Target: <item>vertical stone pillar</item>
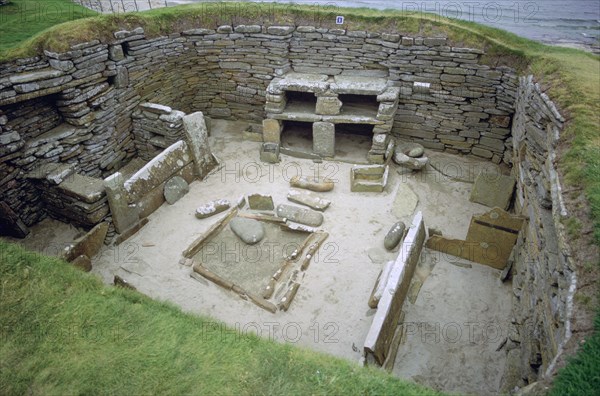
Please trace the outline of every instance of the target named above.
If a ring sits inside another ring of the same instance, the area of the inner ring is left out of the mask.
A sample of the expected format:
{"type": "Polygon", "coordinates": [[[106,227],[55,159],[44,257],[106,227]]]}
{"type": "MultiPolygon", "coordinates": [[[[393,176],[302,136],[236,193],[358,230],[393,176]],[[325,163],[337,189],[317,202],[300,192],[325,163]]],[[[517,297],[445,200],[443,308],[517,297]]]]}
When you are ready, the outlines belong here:
{"type": "Polygon", "coordinates": [[[274,143],[279,145],[281,141],[282,123],[280,120],[272,119],[263,119],[263,141],[266,143],[274,143]]]}
{"type": "Polygon", "coordinates": [[[313,125],[313,152],[316,154],[327,157],[334,157],[335,153],[335,126],[333,123],[325,122],[314,122],[313,125]]]}
{"type": "Polygon", "coordinates": [[[128,204],[128,194],[124,186],[124,180],[122,175],[119,171],[104,179],[104,184],[113,221],[116,231],[121,234],[139,221],[139,210],[135,207],[130,207],[128,204]]]}
{"type": "Polygon", "coordinates": [[[214,163],[213,158],[208,141],[208,131],[204,117],[203,112],[196,112],[183,117],[183,127],[188,146],[194,162],[194,172],[197,177],[204,177],[210,170],[214,163]]]}

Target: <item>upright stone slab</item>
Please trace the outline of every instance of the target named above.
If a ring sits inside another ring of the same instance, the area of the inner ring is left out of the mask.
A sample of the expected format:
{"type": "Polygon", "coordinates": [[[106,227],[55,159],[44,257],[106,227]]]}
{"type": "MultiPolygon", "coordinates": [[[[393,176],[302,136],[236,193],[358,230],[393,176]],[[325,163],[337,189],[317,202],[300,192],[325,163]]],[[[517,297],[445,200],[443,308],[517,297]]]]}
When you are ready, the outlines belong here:
{"type": "Polygon", "coordinates": [[[390,352],[390,348],[399,320],[403,304],[405,299],[417,264],[422,250],[426,233],[422,213],[418,211],[413,220],[398,256],[393,264],[383,293],[364,344],[364,351],[373,355],[378,363],[382,365],[390,352]]]}
{"type": "Polygon", "coordinates": [[[139,211],[137,207],[130,207],[128,204],[128,194],[124,186],[124,181],[121,172],[117,172],[103,180],[115,229],[118,233],[122,233],[136,223],[139,219],[139,211]]]}
{"type": "Polygon", "coordinates": [[[282,128],[282,123],[280,120],[272,119],[263,119],[263,141],[266,143],[271,143],[280,144],[280,140],[282,128]]]}
{"type": "Polygon", "coordinates": [[[313,153],[321,155],[327,157],[333,157],[335,154],[335,126],[333,123],[323,122],[315,122],[313,125],[313,153]]]}
{"type": "Polygon", "coordinates": [[[175,176],[166,182],[164,188],[164,197],[168,204],[172,204],[176,203],[180,199],[189,191],[189,186],[187,182],[183,178],[179,176],[175,176]]]}
{"type": "Polygon", "coordinates": [[[196,176],[203,177],[209,172],[213,164],[213,158],[208,141],[208,129],[202,112],[196,112],[183,117],[183,127],[189,150],[193,158],[194,164],[194,169],[196,176]]]}
{"type": "Polygon", "coordinates": [[[508,176],[497,173],[489,173],[484,170],[477,177],[470,197],[470,201],[482,204],[491,207],[498,207],[502,209],[507,210],[510,204],[516,182],[512,176],[508,176]]]}

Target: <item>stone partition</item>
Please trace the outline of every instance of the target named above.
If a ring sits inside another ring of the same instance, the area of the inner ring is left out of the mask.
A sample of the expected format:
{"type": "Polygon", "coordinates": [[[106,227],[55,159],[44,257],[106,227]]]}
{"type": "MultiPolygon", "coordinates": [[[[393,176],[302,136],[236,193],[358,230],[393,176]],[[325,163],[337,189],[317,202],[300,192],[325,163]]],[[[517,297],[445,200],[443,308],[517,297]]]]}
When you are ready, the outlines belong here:
{"type": "Polygon", "coordinates": [[[412,279],[423,248],[426,236],[425,226],[421,212],[417,212],[403,242],[398,255],[391,268],[379,303],[364,344],[364,355],[371,354],[381,366],[389,354],[395,352],[389,350],[392,345],[392,340],[399,324],[402,308],[412,279]]]}

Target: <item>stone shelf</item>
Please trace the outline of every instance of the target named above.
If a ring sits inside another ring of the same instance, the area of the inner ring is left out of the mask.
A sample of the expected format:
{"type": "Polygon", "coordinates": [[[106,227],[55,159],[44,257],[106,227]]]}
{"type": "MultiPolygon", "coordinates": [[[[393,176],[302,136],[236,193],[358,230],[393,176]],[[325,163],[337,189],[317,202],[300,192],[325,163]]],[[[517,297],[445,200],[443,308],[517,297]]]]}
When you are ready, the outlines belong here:
{"type": "Polygon", "coordinates": [[[265,107],[267,118],[263,122],[263,141],[267,144],[280,145],[283,121],[296,121],[313,123],[313,153],[328,158],[335,155],[335,132],[337,124],[361,124],[374,125],[373,144],[368,156],[369,161],[373,163],[383,163],[385,152],[398,102],[400,90],[396,87],[391,87],[388,80],[384,78],[340,75],[330,76],[324,74],[290,73],[280,78],[274,79],[267,88],[267,101],[265,107]]]}

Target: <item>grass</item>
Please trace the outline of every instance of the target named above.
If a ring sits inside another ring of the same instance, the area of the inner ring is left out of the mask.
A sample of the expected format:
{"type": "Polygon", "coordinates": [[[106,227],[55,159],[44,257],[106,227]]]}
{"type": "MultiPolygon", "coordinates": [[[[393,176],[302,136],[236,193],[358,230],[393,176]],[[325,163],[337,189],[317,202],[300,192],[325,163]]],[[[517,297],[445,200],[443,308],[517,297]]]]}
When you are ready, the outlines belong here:
{"type": "Polygon", "coordinates": [[[45,0],[41,1],[25,0],[11,0],[10,4],[0,7],[0,52],[17,47],[23,42],[35,35],[53,26],[66,22],[97,15],[97,13],[72,2],[69,0],[45,0]]]}
{"type": "MultiPolygon", "coordinates": [[[[344,13],[347,23],[345,28],[352,30],[362,29],[432,36],[448,36],[455,45],[473,45],[486,48],[485,63],[492,65],[505,64],[514,67],[522,74],[534,74],[568,120],[561,136],[561,153],[558,166],[565,187],[572,190],[582,189],[589,203],[594,243],[600,244],[600,68],[599,57],[579,50],[544,45],[501,30],[470,22],[451,20],[430,14],[411,14],[394,10],[349,9],[336,6],[240,3],[204,3],[133,14],[107,15],[79,19],[84,13],[63,14],[54,21],[44,19],[23,25],[17,14],[0,9],[0,61],[39,54],[42,48],[66,51],[71,44],[96,38],[109,40],[115,30],[143,26],[149,36],[201,26],[215,27],[221,24],[259,23],[276,24],[306,24],[335,27],[334,16],[344,13]],[[64,20],[70,21],[60,25],[52,26],[64,20]]],[[[265,374],[250,373],[247,386],[241,386],[242,391],[254,390],[260,393],[285,390],[288,374],[293,385],[304,382],[318,393],[325,390],[322,386],[344,383],[346,374],[327,372],[327,380],[317,380],[314,373],[318,368],[316,355],[293,349],[283,349],[274,356],[257,352],[265,362],[278,361],[285,373],[260,366],[248,351],[249,345],[263,345],[257,340],[242,343],[244,348],[227,350],[232,358],[242,353],[250,356],[249,370],[272,370],[280,386],[257,383],[255,375],[265,379],[265,374]],[[288,369],[292,366],[298,370],[298,364],[307,376],[304,380],[288,369]],[[298,363],[298,356],[306,357],[311,363],[298,363]]],[[[598,389],[600,342],[597,330],[566,368],[560,371],[554,390],[555,394],[589,394],[598,389]]],[[[96,290],[81,301],[86,316],[108,300],[110,308],[122,312],[124,301],[130,301],[134,308],[129,307],[126,313],[142,320],[153,320],[152,316],[137,307],[145,306],[151,311],[181,317],[181,327],[193,332],[195,320],[178,313],[171,307],[155,304],[129,292],[110,289],[98,293],[99,284],[89,288],[96,290]]],[[[168,353],[176,353],[172,358],[183,371],[186,363],[195,371],[201,364],[175,352],[157,350],[143,341],[145,337],[155,337],[146,327],[136,353],[130,350],[127,360],[118,355],[119,348],[111,343],[115,356],[102,355],[102,348],[87,355],[74,356],[99,371],[102,365],[93,363],[93,355],[100,352],[100,363],[115,361],[125,365],[130,360],[136,362],[124,372],[132,375],[137,370],[150,383],[164,376],[144,376],[144,365],[138,361],[137,353],[146,359],[150,368],[168,353]]],[[[3,364],[3,369],[16,364],[23,369],[18,375],[30,376],[38,386],[53,382],[55,377],[77,386],[85,386],[65,377],[65,373],[47,365],[52,355],[39,354],[27,345],[17,344],[10,348],[23,348],[23,355],[33,354],[42,361],[15,357],[15,362],[3,364]],[[42,382],[39,376],[47,376],[42,382]]],[[[190,334],[179,329],[174,333],[179,341],[191,348],[190,334]]],[[[569,234],[576,234],[585,219],[567,221],[569,234]]],[[[214,375],[229,379],[230,373],[222,368],[205,367],[214,375]]],[[[45,306],[40,303],[39,307],[29,307],[26,318],[33,322],[38,308],[43,311],[45,306]]],[[[234,391],[234,385],[223,383],[221,389],[211,382],[212,390],[234,391]]],[[[58,307],[65,318],[71,313],[62,310],[63,305],[79,311],[67,301],[58,307]]],[[[136,393],[149,389],[147,385],[137,383],[136,393]]],[[[23,7],[26,1],[14,0],[12,7],[23,7]]],[[[117,382],[105,386],[121,386],[134,389],[114,378],[117,382]]],[[[185,385],[177,383],[172,384],[174,390],[184,390],[185,385]]],[[[66,371],[79,372],[74,362],[66,371]]],[[[168,329],[167,323],[156,323],[159,329],[168,329]]],[[[102,379],[94,377],[89,380],[92,385],[102,379]]],[[[52,326],[39,319],[38,326],[52,326]]],[[[600,329],[599,315],[595,322],[596,330],[600,329]]],[[[387,380],[372,380],[382,386],[387,380]]],[[[68,0],[52,0],[64,5],[68,0]]],[[[102,320],[115,320],[110,314],[102,320]]],[[[168,344],[168,340],[161,338],[159,342],[168,344]]],[[[243,374],[246,368],[236,367],[243,374]]]]}
{"type": "Polygon", "coordinates": [[[236,333],[209,319],[183,313],[176,307],[154,301],[132,290],[105,286],[95,277],[84,273],[59,260],[23,250],[18,246],[0,241],[0,324],[0,394],[233,394],[248,395],[265,394],[432,395],[437,393],[425,388],[399,380],[379,370],[363,368],[345,361],[303,349],[266,340],[247,334],[236,333]]]}
{"type": "MultiPolygon", "coordinates": [[[[591,395],[598,394],[598,389],[600,389],[600,335],[597,331],[593,336],[587,339],[580,349],[577,355],[571,358],[566,367],[562,369],[554,382],[553,387],[549,393],[550,396],[581,395],[591,395]]],[[[600,316],[597,316],[595,322],[595,328],[600,330],[600,316]]]]}

